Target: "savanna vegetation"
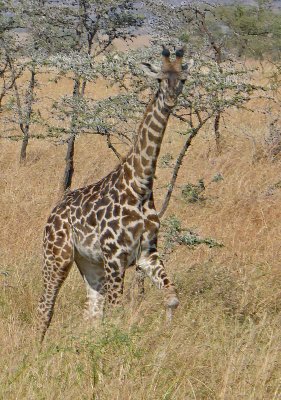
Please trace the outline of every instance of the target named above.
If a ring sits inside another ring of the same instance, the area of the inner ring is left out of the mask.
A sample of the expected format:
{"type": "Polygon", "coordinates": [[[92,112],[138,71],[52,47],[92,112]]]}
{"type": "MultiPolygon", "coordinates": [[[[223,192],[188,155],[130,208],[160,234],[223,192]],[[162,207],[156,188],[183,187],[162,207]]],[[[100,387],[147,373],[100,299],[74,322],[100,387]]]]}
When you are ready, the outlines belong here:
{"type": "Polygon", "coordinates": [[[280,325],[281,321],[280,222],[281,181],[280,72],[281,14],[271,1],[258,1],[251,5],[239,4],[212,6],[204,3],[172,7],[158,1],[145,1],[141,6],[130,1],[66,0],[59,1],[29,0],[18,2],[2,0],[0,22],[0,117],[1,121],[0,142],[1,233],[0,238],[0,399],[200,399],[279,399],[281,395],[280,325]],[[107,311],[105,320],[98,326],[89,326],[81,317],[86,294],[79,272],[74,267],[59,295],[53,320],[42,348],[38,342],[35,319],[37,302],[41,291],[41,252],[42,232],[47,216],[65,189],[79,187],[100,179],[114,167],[130,148],[146,105],[156,86],[143,76],[139,64],[143,61],[158,62],[162,44],[173,47],[185,43],[187,47],[187,60],[193,57],[194,63],[185,90],[169,123],[160,154],[154,188],[156,204],[161,216],[160,248],[168,271],[177,286],[181,303],[171,325],[167,324],[161,295],[147,280],[144,300],[138,301],[134,269],[127,271],[123,307],[107,311]]]}

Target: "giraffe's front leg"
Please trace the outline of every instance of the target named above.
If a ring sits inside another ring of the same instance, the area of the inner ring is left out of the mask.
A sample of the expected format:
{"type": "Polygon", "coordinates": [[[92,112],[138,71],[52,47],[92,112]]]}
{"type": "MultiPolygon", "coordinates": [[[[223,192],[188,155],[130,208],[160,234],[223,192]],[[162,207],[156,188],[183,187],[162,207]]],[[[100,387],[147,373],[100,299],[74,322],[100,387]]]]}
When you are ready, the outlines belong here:
{"type": "MultiPolygon", "coordinates": [[[[146,275],[150,278],[153,283],[159,288],[163,290],[165,302],[167,309],[167,318],[171,321],[173,312],[179,304],[179,302],[175,288],[175,286],[167,275],[162,261],[157,250],[157,237],[160,225],[158,216],[154,206],[153,196],[152,192],[150,196],[143,204],[143,213],[145,217],[145,230],[142,236],[141,245],[141,253],[137,262],[137,271],[142,271],[146,275]]],[[[143,279],[139,272],[138,273],[140,279],[139,290],[143,290],[143,279]]]]}
{"type": "Polygon", "coordinates": [[[147,248],[142,250],[141,256],[138,261],[138,268],[144,272],[158,288],[163,290],[165,304],[167,308],[167,319],[171,321],[173,312],[178,306],[179,302],[175,287],[171,280],[168,276],[165,270],[162,260],[161,260],[157,251],[155,248],[147,248]]]}

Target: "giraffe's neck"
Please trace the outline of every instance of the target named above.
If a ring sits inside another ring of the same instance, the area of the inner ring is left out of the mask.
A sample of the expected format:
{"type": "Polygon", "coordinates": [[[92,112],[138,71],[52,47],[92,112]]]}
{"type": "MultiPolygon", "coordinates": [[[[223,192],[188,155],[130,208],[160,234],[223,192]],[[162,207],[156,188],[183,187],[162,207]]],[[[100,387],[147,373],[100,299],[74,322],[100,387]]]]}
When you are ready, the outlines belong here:
{"type": "Polygon", "coordinates": [[[153,179],[155,174],[157,160],[159,153],[162,141],[167,124],[172,108],[166,105],[164,101],[163,93],[159,90],[148,106],[144,117],[139,129],[137,137],[133,148],[124,163],[124,168],[125,176],[130,174],[130,183],[134,190],[141,194],[145,194],[152,190],[153,179]]]}

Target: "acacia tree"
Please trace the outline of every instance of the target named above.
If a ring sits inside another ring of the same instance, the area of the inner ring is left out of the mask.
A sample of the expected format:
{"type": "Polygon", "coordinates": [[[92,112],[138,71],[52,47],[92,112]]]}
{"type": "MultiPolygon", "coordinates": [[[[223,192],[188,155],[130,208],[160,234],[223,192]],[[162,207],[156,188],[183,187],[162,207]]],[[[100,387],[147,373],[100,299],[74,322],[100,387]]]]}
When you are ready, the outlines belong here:
{"type": "MultiPolygon", "coordinates": [[[[24,161],[26,157],[26,151],[30,135],[31,124],[37,123],[49,127],[49,136],[59,135],[67,142],[66,165],[62,186],[63,190],[70,187],[73,173],[74,153],[74,145],[77,134],[84,131],[86,118],[93,109],[93,103],[88,107],[85,93],[87,82],[95,80],[98,76],[96,70],[96,59],[101,56],[117,38],[131,38],[134,34],[134,30],[142,23],[142,19],[136,13],[132,2],[127,0],[114,1],[88,0],[66,1],[24,0],[20,2],[9,0],[4,0],[6,12],[10,15],[8,26],[6,19],[0,22],[3,33],[8,30],[6,26],[12,27],[9,32],[10,36],[0,37],[3,43],[3,65],[0,71],[5,78],[0,100],[12,87],[13,91],[5,108],[8,112],[8,120],[14,124],[17,122],[23,136],[20,160],[24,161]],[[64,126],[60,128],[57,123],[56,129],[42,119],[42,113],[38,110],[35,90],[38,86],[37,74],[45,71],[46,66],[57,73],[58,78],[65,76],[72,78],[72,96],[64,96],[53,104],[53,117],[63,121],[64,126]],[[18,46],[11,47],[12,40],[18,46]],[[25,79],[18,79],[23,73],[25,79]]],[[[98,127],[98,133],[107,134],[107,131],[98,127]]],[[[94,123],[88,123],[88,128],[93,128],[94,123]]],[[[109,145],[113,148],[111,144],[109,135],[107,135],[109,145]]]]}
{"type": "MultiPolygon", "coordinates": [[[[48,14],[44,0],[24,0],[20,2],[9,0],[4,0],[6,19],[9,18],[9,25],[10,29],[5,31],[1,36],[2,50],[6,65],[6,72],[9,77],[8,83],[4,85],[2,90],[3,98],[10,91],[10,96],[5,104],[4,111],[6,111],[5,119],[9,125],[13,123],[13,131],[15,124],[19,126],[22,134],[22,144],[20,154],[20,163],[24,162],[26,159],[28,145],[30,137],[30,132],[35,113],[34,108],[36,101],[36,88],[38,87],[37,76],[42,70],[43,60],[51,53],[55,51],[55,47],[56,41],[51,28],[52,23],[46,16],[48,14]]],[[[11,134],[10,139],[15,137],[11,134]]]]}
{"type": "MultiPolygon", "coordinates": [[[[168,206],[183,159],[194,138],[201,130],[207,121],[213,119],[215,128],[218,134],[219,122],[223,112],[232,107],[244,107],[254,96],[263,97],[265,88],[254,85],[251,81],[251,73],[244,67],[236,63],[223,47],[224,41],[218,41],[205,24],[205,14],[209,9],[213,14],[213,9],[204,5],[203,10],[189,5],[171,6],[161,2],[147,1],[153,14],[151,22],[156,32],[154,44],[161,40],[175,47],[179,44],[179,38],[185,41],[194,59],[194,66],[187,81],[177,107],[174,112],[174,116],[183,122],[182,134],[186,135],[186,140],[177,158],[163,204],[159,213],[160,217],[164,214],[168,206]],[[187,32],[183,36],[182,32],[187,32]]],[[[151,54],[155,53],[153,48],[151,54]]]]}
{"type": "Polygon", "coordinates": [[[110,141],[110,137],[105,126],[97,123],[100,117],[99,106],[85,95],[85,90],[88,82],[95,81],[99,74],[98,61],[116,39],[121,38],[126,39],[132,37],[136,28],[142,23],[142,19],[137,16],[132,1],[122,0],[118,2],[111,0],[106,1],[96,0],[77,0],[70,4],[65,0],[51,6],[51,15],[60,16],[54,23],[60,32],[59,41],[62,47],[65,42],[69,45],[49,58],[46,64],[58,72],[58,77],[66,76],[72,80],[72,93],[69,97],[65,95],[53,103],[52,112],[52,122],[60,120],[60,124],[49,124],[49,134],[58,137],[67,143],[66,162],[64,177],[62,183],[62,192],[70,188],[74,169],[74,163],[75,141],[78,134],[90,131],[107,136],[109,146],[114,149],[110,141]]]}
{"type": "MultiPolygon", "coordinates": [[[[195,136],[200,132],[208,120],[215,119],[216,115],[232,107],[241,107],[251,100],[253,93],[260,95],[259,91],[263,92],[263,88],[256,86],[250,82],[250,76],[247,70],[239,68],[231,61],[225,62],[223,70],[220,67],[208,54],[208,44],[203,48],[194,55],[194,66],[190,68],[189,75],[184,88],[182,96],[178,99],[178,104],[173,113],[173,116],[181,121],[181,134],[186,136],[186,139],[176,161],[168,188],[159,215],[162,216],[165,212],[169,203],[183,159],[195,136]]],[[[137,101],[141,104],[146,103],[143,98],[143,94],[148,89],[155,91],[157,83],[148,81],[143,75],[139,66],[144,59],[150,61],[155,61],[155,53],[159,53],[161,47],[154,46],[145,49],[141,54],[139,50],[126,53],[117,52],[108,55],[103,64],[102,71],[106,78],[110,78],[116,82],[126,82],[130,81],[130,86],[126,89],[131,90],[136,87],[135,96],[128,100],[129,105],[131,100],[136,103],[137,101]],[[127,76],[131,76],[130,80],[127,76]]]]}
{"type": "MultiPolygon", "coordinates": [[[[213,15],[212,10],[209,8],[200,9],[197,7],[190,6],[190,11],[192,15],[192,22],[205,40],[210,50],[213,55],[213,60],[217,65],[219,73],[223,74],[223,63],[225,56],[224,42],[224,38],[220,39],[214,35],[208,25],[206,14],[210,13],[212,17],[213,15]]],[[[218,109],[214,116],[214,129],[217,152],[220,153],[221,151],[220,123],[221,117],[221,110],[218,109]]],[[[218,102],[223,94],[223,88],[221,93],[218,91],[214,92],[218,95],[218,102]]]]}
{"type": "MultiPolygon", "coordinates": [[[[193,139],[208,120],[221,114],[227,108],[241,106],[251,99],[253,92],[259,89],[250,83],[247,71],[237,67],[219,48],[214,59],[216,44],[213,40],[214,33],[205,28],[206,14],[200,14],[197,8],[186,6],[170,6],[163,2],[148,0],[143,2],[148,14],[141,19],[132,2],[123,0],[117,3],[112,0],[75,0],[70,4],[67,0],[59,1],[26,0],[18,10],[19,19],[26,25],[28,20],[33,18],[34,23],[30,25],[27,36],[33,56],[28,58],[27,65],[31,73],[33,67],[35,73],[44,66],[58,79],[64,75],[71,80],[72,89],[70,95],[65,95],[53,102],[51,119],[47,121],[33,109],[27,114],[30,128],[30,122],[42,123],[48,130],[48,136],[67,144],[66,164],[62,186],[62,192],[70,187],[74,169],[74,159],[75,141],[79,133],[91,133],[105,135],[110,148],[119,156],[111,141],[113,135],[130,144],[136,130],[134,124],[145,104],[144,94],[153,84],[144,78],[138,65],[144,61],[154,60],[160,49],[160,44],[178,46],[182,40],[187,43],[188,51],[193,47],[195,64],[178,106],[174,112],[174,116],[183,122],[182,132],[188,137],[177,159],[160,215],[163,215],[168,205],[182,161],[193,139]],[[131,38],[136,32],[136,28],[144,22],[151,36],[151,48],[123,53],[112,51],[110,47],[116,38],[131,38]],[[109,81],[119,84],[121,94],[101,101],[93,101],[86,92],[87,83],[94,81],[101,75],[109,81]],[[195,24],[199,28],[205,32],[203,41],[198,39],[199,35],[192,36],[195,24]]],[[[30,99],[33,106],[35,97],[25,95],[25,99],[30,99]]]]}
{"type": "Polygon", "coordinates": [[[227,46],[231,48],[239,57],[244,56],[249,56],[263,60],[268,58],[278,60],[280,57],[281,31],[281,15],[280,10],[274,8],[274,1],[270,0],[256,0],[250,4],[241,4],[221,5],[213,9],[217,22],[213,26],[220,33],[223,27],[227,46]]]}
{"type": "MultiPolygon", "coordinates": [[[[208,44],[210,55],[217,64],[220,72],[223,72],[225,61],[231,61],[237,64],[236,53],[239,57],[249,55],[262,59],[266,57],[276,58],[280,49],[281,30],[280,32],[281,13],[275,12],[271,9],[272,1],[268,0],[260,0],[251,5],[224,5],[212,6],[207,2],[200,6],[190,5],[183,11],[190,14],[190,19],[188,33],[188,37],[194,44],[202,46],[208,44]],[[231,47],[232,53],[229,50],[231,47]]],[[[214,117],[214,129],[217,151],[219,154],[221,151],[221,144],[220,123],[222,115],[219,110],[214,117]]],[[[218,100],[225,94],[217,92],[218,100]]]]}
{"type": "Polygon", "coordinates": [[[0,41],[1,45],[0,52],[0,77],[1,81],[0,92],[0,113],[3,109],[2,104],[3,99],[7,94],[13,88],[16,81],[22,74],[22,68],[17,71],[11,69],[11,55],[14,51],[13,48],[15,45],[9,37],[9,40],[6,32],[5,39],[3,33],[0,36],[0,41]]]}
{"type": "Polygon", "coordinates": [[[13,19],[8,13],[8,6],[7,1],[0,1],[0,44],[1,42],[0,51],[0,77],[1,81],[0,88],[0,112],[2,109],[2,100],[9,90],[13,87],[15,80],[11,73],[9,69],[9,63],[7,55],[7,47],[10,51],[14,51],[15,45],[10,32],[14,29],[14,23],[13,19]]]}

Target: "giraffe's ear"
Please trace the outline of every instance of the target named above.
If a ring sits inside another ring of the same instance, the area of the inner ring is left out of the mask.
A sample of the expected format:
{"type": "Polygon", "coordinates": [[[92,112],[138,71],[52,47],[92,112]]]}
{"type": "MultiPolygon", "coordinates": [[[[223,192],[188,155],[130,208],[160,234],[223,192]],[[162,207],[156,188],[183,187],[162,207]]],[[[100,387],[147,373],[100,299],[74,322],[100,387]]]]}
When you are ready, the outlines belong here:
{"type": "Polygon", "coordinates": [[[140,66],[141,68],[147,76],[152,77],[156,79],[159,77],[160,69],[159,69],[155,66],[148,63],[142,63],[140,66]]]}
{"type": "Polygon", "coordinates": [[[182,65],[182,69],[183,71],[187,71],[191,70],[194,65],[194,59],[190,59],[186,64],[182,65]]]}

